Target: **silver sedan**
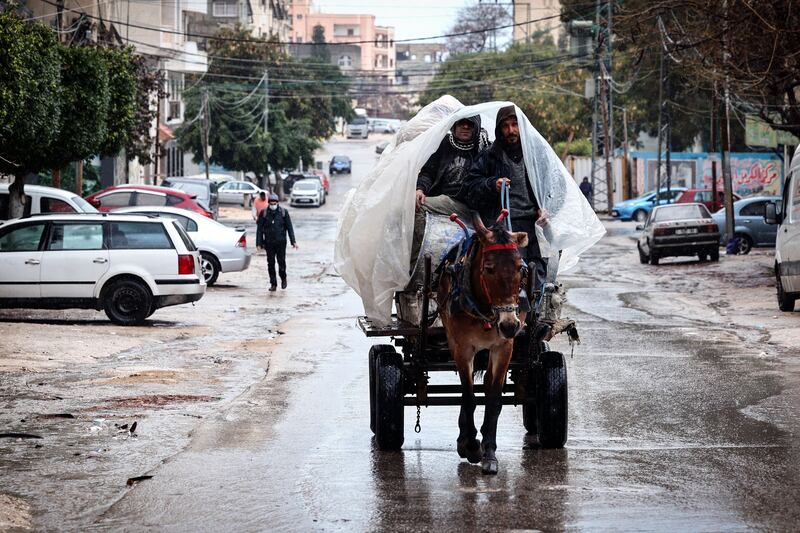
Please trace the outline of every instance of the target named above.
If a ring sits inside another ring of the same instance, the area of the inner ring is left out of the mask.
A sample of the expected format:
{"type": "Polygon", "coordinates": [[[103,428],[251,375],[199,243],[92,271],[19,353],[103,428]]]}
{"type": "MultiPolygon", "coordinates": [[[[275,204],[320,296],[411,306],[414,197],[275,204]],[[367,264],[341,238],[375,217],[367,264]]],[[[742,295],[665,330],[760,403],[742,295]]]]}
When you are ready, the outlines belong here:
{"type": "Polygon", "coordinates": [[[218,190],[219,203],[231,203],[240,204],[244,206],[250,206],[254,198],[261,192],[267,192],[250,182],[242,180],[225,182],[218,190]]]}
{"type": "Polygon", "coordinates": [[[202,269],[207,285],[213,285],[221,272],[232,272],[245,270],[249,267],[251,256],[247,249],[245,232],[244,228],[231,228],[197,213],[182,209],[170,207],[152,207],[143,206],[118,209],[112,212],[117,213],[138,213],[147,215],[174,218],[183,226],[200,252],[202,269]]]}

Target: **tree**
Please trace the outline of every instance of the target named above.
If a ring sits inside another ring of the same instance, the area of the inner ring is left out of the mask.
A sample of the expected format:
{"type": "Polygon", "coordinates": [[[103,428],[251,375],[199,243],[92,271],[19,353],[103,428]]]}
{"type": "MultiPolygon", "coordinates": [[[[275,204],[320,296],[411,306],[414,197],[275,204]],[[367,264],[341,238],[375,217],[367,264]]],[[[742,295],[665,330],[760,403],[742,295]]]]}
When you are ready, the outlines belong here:
{"type": "Polygon", "coordinates": [[[61,72],[58,45],[53,32],[41,25],[29,25],[10,12],[0,13],[0,172],[14,175],[15,179],[10,188],[10,217],[22,217],[24,206],[24,176],[43,167],[36,148],[49,145],[57,138],[60,113],[61,88],[60,84],[61,72]]]}
{"type": "Polygon", "coordinates": [[[136,85],[135,108],[133,122],[133,126],[125,144],[125,151],[128,161],[137,158],[141,164],[150,164],[153,160],[151,151],[152,147],[151,128],[156,116],[156,108],[152,103],[152,96],[158,91],[160,80],[158,68],[150,65],[144,56],[134,55],[132,59],[136,73],[136,85]]]}
{"type": "Polygon", "coordinates": [[[137,101],[137,79],[138,69],[134,60],[133,47],[119,48],[98,48],[105,61],[108,74],[109,90],[109,95],[114,95],[109,100],[108,110],[106,118],[106,135],[100,150],[101,155],[114,156],[128,144],[136,125],[137,101]]]}
{"type": "Polygon", "coordinates": [[[492,47],[496,48],[496,42],[497,30],[491,30],[497,27],[510,25],[513,21],[512,17],[503,5],[495,4],[478,4],[467,6],[459,9],[455,24],[449,29],[448,34],[464,34],[447,37],[447,48],[451,54],[483,52],[492,47]]]}
{"type": "Polygon", "coordinates": [[[311,57],[322,63],[330,63],[330,52],[326,43],[324,26],[320,25],[316,25],[313,29],[312,41],[313,43],[311,51],[311,57]]]}

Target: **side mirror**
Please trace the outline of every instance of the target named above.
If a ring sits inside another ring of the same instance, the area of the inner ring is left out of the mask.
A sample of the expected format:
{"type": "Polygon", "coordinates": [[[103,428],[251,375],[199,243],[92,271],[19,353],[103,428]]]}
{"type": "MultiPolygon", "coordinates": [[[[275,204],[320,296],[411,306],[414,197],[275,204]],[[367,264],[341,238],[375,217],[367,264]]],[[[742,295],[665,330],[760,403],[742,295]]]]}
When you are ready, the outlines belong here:
{"type": "Polygon", "coordinates": [[[779,215],[777,213],[777,208],[775,202],[769,202],[765,204],[764,220],[766,224],[780,224],[781,222],[779,215]]]}
{"type": "Polygon", "coordinates": [[[635,227],[636,231],[642,231],[644,230],[644,226],[640,224],[635,227]]]}

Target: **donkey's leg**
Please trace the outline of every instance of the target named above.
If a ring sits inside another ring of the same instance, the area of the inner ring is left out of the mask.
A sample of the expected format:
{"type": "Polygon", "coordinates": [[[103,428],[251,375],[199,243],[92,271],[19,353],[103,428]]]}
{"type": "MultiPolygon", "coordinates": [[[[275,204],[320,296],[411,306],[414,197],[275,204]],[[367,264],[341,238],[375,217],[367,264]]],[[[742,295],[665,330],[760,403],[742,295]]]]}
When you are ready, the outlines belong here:
{"type": "Polygon", "coordinates": [[[484,380],[486,403],[484,415],[484,420],[481,430],[484,451],[482,459],[482,470],[484,474],[498,474],[498,462],[496,456],[496,435],[499,416],[502,409],[502,390],[511,358],[513,346],[513,342],[509,340],[498,346],[492,348],[490,355],[490,360],[484,380]]]}
{"type": "Polygon", "coordinates": [[[459,436],[457,440],[457,450],[460,457],[465,458],[472,463],[478,463],[481,459],[482,451],[480,443],[477,439],[477,429],[474,422],[474,413],[476,406],[476,400],[473,385],[473,360],[474,354],[467,354],[462,350],[453,354],[459,374],[462,386],[461,408],[459,418],[459,436]]]}

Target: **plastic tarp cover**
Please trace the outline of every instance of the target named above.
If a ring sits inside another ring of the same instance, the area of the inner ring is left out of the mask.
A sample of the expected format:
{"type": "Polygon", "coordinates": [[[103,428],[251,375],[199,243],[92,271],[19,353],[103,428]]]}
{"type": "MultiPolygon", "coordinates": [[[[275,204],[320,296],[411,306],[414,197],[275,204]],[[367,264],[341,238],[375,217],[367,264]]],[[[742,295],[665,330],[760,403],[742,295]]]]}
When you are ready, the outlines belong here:
{"type": "MultiPolygon", "coordinates": [[[[374,167],[350,193],[340,214],[334,253],[334,267],[345,282],[361,297],[366,315],[375,322],[385,324],[390,321],[394,293],[403,290],[410,280],[410,266],[414,220],[416,180],[420,170],[455,122],[466,117],[481,115],[482,126],[493,140],[497,111],[511,102],[491,102],[465,107],[449,94],[426,106],[396,134],[374,167]]],[[[560,273],[574,266],[580,255],[604,236],[605,229],[580,191],[574,180],[550,146],[532,125],[520,109],[516,108],[525,163],[532,188],[541,208],[547,212],[547,223],[537,229],[543,256],[552,257],[560,273]]]]}

